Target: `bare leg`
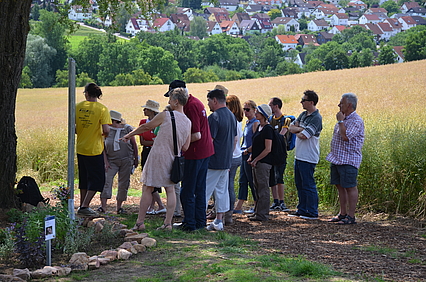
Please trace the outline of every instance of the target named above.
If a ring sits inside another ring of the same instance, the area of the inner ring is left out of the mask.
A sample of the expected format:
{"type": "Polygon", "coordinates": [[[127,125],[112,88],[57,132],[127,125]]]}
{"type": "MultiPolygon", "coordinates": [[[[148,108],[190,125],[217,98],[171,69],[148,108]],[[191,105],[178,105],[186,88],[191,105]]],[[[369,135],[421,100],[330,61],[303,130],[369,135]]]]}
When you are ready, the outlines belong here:
{"type": "Polygon", "coordinates": [[[170,187],[165,187],[167,198],[167,208],[166,217],[164,221],[164,224],[167,225],[171,225],[174,211],[175,210],[176,202],[176,196],[174,186],[168,186],[170,187]]]}
{"type": "Polygon", "coordinates": [[[104,211],[106,211],[107,201],[109,199],[105,198],[100,198],[101,202],[101,206],[104,211]]]}
{"type": "MultiPolygon", "coordinates": [[[[277,195],[278,199],[284,201],[284,184],[277,184],[277,195]]],[[[275,197],[274,198],[275,200],[275,197]]]]}
{"type": "Polygon", "coordinates": [[[222,212],[219,213],[218,211],[216,214],[216,219],[220,220],[224,219],[223,218],[224,213],[222,212]]]}
{"type": "Polygon", "coordinates": [[[279,199],[278,189],[278,185],[275,185],[271,187],[271,191],[272,193],[273,199],[279,199]]]}
{"type": "Polygon", "coordinates": [[[122,208],[123,201],[118,201],[117,199],[117,211],[121,208],[122,208]]]}
{"type": "MultiPolygon", "coordinates": [[[[164,209],[165,208],[161,200],[161,198],[158,192],[154,192],[152,195],[153,199],[153,203],[157,202],[156,203],[158,204],[158,210],[164,209]]],[[[153,209],[155,204],[153,204],[152,207],[153,209]]]]}
{"type": "Polygon", "coordinates": [[[153,187],[143,185],[143,189],[142,196],[140,201],[140,205],[139,209],[138,218],[136,222],[137,223],[143,223],[146,216],[146,211],[152,200],[152,195],[153,187]]]}
{"type": "MultiPolygon", "coordinates": [[[[85,190],[84,197],[83,201],[80,200],[81,206],[82,207],[89,207],[90,203],[97,191],[85,190]]],[[[83,192],[82,194],[81,192],[81,197],[83,197],[83,192]]],[[[80,191],[82,192],[82,190],[80,191]]]]}
{"type": "Polygon", "coordinates": [[[358,200],[358,191],[357,186],[350,188],[346,188],[347,193],[348,205],[348,215],[352,217],[355,217],[355,213],[356,207],[358,200]]]}
{"type": "Polygon", "coordinates": [[[234,209],[235,210],[241,210],[244,203],[244,200],[240,200],[240,198],[237,202],[237,204],[234,209]]]}
{"type": "Polygon", "coordinates": [[[340,185],[336,185],[336,186],[338,190],[339,199],[340,207],[340,214],[342,215],[346,215],[348,212],[347,208],[348,202],[348,198],[347,189],[344,188],[340,185]]]}

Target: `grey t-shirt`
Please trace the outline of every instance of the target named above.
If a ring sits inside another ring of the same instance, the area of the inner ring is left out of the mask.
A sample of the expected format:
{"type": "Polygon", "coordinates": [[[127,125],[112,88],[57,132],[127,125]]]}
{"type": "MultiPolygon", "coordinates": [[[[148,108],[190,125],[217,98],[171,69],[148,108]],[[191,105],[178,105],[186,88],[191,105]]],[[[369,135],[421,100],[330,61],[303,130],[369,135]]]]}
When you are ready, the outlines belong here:
{"type": "Polygon", "coordinates": [[[208,118],[209,125],[213,141],[214,149],[215,153],[210,158],[208,169],[213,169],[220,170],[229,169],[231,166],[233,154],[235,136],[237,135],[237,122],[235,117],[233,113],[226,107],[222,107],[217,110],[211,114],[208,118]]]}

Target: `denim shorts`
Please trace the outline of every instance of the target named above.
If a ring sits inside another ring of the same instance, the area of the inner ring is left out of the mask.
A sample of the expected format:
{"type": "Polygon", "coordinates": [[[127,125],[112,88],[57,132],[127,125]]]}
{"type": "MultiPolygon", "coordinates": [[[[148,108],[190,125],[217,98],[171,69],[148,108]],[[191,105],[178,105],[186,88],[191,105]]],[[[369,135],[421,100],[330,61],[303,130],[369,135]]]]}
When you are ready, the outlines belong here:
{"type": "Polygon", "coordinates": [[[343,187],[344,188],[351,188],[357,186],[357,182],[358,170],[357,168],[351,165],[339,165],[331,164],[330,168],[331,172],[330,176],[331,174],[330,184],[335,185],[339,185],[343,187]]]}

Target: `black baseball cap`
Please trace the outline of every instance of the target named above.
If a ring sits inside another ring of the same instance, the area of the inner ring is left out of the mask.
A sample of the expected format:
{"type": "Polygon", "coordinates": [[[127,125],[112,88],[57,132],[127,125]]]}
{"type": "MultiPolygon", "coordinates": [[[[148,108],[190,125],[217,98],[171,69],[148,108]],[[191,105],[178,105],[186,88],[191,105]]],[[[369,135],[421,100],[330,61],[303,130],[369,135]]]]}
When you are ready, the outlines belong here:
{"type": "Polygon", "coordinates": [[[165,97],[169,97],[169,93],[172,89],[179,88],[186,88],[186,83],[184,81],[180,80],[175,80],[171,82],[169,86],[169,90],[164,94],[165,97]]]}

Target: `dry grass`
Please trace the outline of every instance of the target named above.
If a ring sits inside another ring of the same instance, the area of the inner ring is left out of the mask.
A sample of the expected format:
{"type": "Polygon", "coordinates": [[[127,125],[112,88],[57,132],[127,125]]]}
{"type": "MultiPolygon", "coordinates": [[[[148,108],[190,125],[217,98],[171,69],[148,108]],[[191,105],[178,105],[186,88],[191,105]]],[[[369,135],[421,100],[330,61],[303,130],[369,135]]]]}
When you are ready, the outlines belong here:
{"type": "MultiPolygon", "coordinates": [[[[417,119],[424,115],[422,100],[426,86],[426,81],[422,70],[426,70],[426,60],[415,62],[355,69],[311,73],[268,78],[227,82],[220,83],[229,89],[230,93],[238,96],[242,102],[248,99],[253,99],[258,104],[267,103],[271,97],[277,96],[283,99],[284,103],[283,112],[298,115],[302,110],[299,102],[304,90],[309,89],[315,90],[319,95],[320,99],[318,106],[323,116],[325,121],[334,121],[334,116],[338,109],[337,105],[342,93],[352,92],[358,95],[359,99],[358,113],[366,119],[366,124],[378,118],[387,118],[397,115],[408,119],[413,118],[417,119]]],[[[68,90],[64,88],[51,88],[49,89],[20,89],[18,93],[16,119],[18,137],[26,139],[31,132],[44,128],[63,134],[67,127],[67,116],[68,90]]],[[[129,124],[136,125],[143,116],[141,105],[148,99],[157,100],[164,108],[167,104],[167,99],[163,95],[168,88],[164,85],[147,86],[102,87],[104,96],[100,102],[106,105],[109,109],[120,111],[129,124]]],[[[208,89],[212,89],[217,83],[207,83],[203,84],[188,84],[188,90],[206,104],[206,94],[208,89]]],[[[77,88],[77,102],[83,100],[82,88],[77,88]]],[[[333,125],[324,124],[325,127],[333,125]]]]}

